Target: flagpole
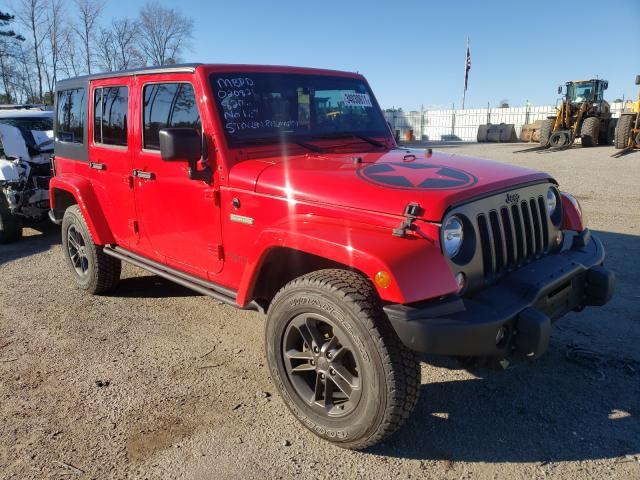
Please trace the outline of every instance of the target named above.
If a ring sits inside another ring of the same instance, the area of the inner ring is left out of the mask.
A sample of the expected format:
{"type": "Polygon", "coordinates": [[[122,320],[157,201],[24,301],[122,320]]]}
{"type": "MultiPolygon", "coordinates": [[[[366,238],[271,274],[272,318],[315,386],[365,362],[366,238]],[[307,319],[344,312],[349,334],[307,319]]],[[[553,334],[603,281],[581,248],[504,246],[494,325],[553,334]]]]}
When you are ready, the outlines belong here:
{"type": "Polygon", "coordinates": [[[462,110],[464,110],[466,97],[468,72],[468,63],[469,57],[468,59],[469,49],[469,37],[467,37],[467,41],[465,59],[465,79],[463,92],[462,105],[462,110]]]}

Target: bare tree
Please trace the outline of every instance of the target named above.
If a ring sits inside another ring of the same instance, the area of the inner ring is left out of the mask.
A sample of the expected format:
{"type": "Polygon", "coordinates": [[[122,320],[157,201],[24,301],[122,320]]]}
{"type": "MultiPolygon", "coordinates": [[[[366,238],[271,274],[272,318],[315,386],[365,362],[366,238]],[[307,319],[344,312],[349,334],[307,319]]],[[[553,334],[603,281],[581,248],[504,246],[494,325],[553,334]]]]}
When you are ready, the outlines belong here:
{"type": "MultiPolygon", "coordinates": [[[[16,54],[19,48],[18,43],[25,41],[25,38],[11,29],[5,30],[0,30],[0,77],[3,85],[4,93],[1,97],[0,102],[11,103],[16,98],[15,89],[15,79],[17,78],[16,65],[16,54]]],[[[0,27],[9,27],[16,17],[8,13],[0,11],[0,27]]]]}
{"type": "Polygon", "coordinates": [[[62,47],[64,44],[64,31],[65,27],[64,14],[64,5],[63,0],[49,0],[46,18],[47,26],[47,52],[46,52],[48,59],[46,73],[49,92],[53,92],[57,79],[57,75],[60,68],[61,54],[62,47]]]}
{"type": "Polygon", "coordinates": [[[74,77],[80,75],[82,72],[82,65],[81,67],[82,60],[79,56],[75,48],[71,47],[76,43],[77,36],[73,28],[70,25],[68,28],[64,28],[62,32],[63,44],[67,46],[67,48],[62,49],[60,59],[62,70],[67,77],[74,77]]]}
{"type": "Polygon", "coordinates": [[[156,65],[163,65],[175,62],[185,49],[189,47],[189,42],[193,36],[193,19],[184,15],[174,9],[162,7],[158,2],[149,2],[140,10],[141,42],[143,52],[149,64],[156,65]]]}
{"type": "Polygon", "coordinates": [[[96,24],[101,13],[105,5],[102,0],[74,0],[79,16],[78,23],[73,27],[82,44],[85,68],[87,73],[91,74],[91,69],[93,62],[93,42],[96,31],[96,24]]]}
{"type": "Polygon", "coordinates": [[[30,45],[33,56],[33,62],[36,69],[38,85],[37,93],[38,97],[37,102],[43,102],[43,72],[42,59],[43,61],[42,51],[43,43],[46,37],[46,5],[45,0],[20,0],[17,5],[17,10],[16,14],[19,21],[29,32],[30,40],[30,45]]]}
{"type": "Polygon", "coordinates": [[[107,71],[121,70],[137,66],[141,66],[145,64],[145,60],[143,55],[137,47],[140,39],[140,24],[135,20],[125,18],[121,19],[114,19],[108,28],[100,28],[97,44],[97,54],[101,67],[107,71]]]}

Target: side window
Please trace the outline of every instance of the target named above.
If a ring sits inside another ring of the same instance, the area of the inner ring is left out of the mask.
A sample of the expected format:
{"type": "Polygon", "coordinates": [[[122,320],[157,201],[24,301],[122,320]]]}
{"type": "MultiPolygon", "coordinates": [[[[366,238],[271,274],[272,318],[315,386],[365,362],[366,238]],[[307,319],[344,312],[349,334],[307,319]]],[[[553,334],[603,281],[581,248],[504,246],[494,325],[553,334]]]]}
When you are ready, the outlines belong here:
{"type": "Polygon", "coordinates": [[[83,144],[86,112],[85,107],[85,88],[79,88],[77,89],[63,90],[58,93],[56,119],[56,136],[57,140],[63,142],[83,144]]]}
{"type": "Polygon", "coordinates": [[[198,111],[193,87],[186,83],[166,83],[162,84],[150,84],[145,86],[143,92],[143,149],[159,150],[159,130],[163,128],[193,128],[201,132],[201,122],[198,111]]]}
{"type": "Polygon", "coordinates": [[[94,91],[94,142],[108,145],[123,146],[127,146],[127,123],[128,101],[128,88],[124,86],[119,86],[115,87],[109,87],[99,88],[94,91]]]}

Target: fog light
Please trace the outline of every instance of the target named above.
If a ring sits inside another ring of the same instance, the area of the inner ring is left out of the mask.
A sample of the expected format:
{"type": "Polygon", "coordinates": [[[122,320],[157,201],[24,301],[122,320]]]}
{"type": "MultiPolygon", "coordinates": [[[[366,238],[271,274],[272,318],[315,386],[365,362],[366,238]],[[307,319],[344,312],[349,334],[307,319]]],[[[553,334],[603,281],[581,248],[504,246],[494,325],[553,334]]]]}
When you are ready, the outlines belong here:
{"type": "Polygon", "coordinates": [[[466,286],[466,277],[464,273],[463,272],[459,272],[455,275],[455,279],[457,284],[458,289],[458,293],[460,293],[466,286]]]}
{"type": "Polygon", "coordinates": [[[561,246],[563,242],[563,233],[560,229],[558,232],[557,230],[555,237],[555,241],[557,246],[561,246]]]}
{"type": "Polygon", "coordinates": [[[380,288],[384,288],[384,289],[388,288],[391,282],[391,278],[389,273],[385,271],[380,271],[376,273],[375,278],[375,282],[380,288]]]}

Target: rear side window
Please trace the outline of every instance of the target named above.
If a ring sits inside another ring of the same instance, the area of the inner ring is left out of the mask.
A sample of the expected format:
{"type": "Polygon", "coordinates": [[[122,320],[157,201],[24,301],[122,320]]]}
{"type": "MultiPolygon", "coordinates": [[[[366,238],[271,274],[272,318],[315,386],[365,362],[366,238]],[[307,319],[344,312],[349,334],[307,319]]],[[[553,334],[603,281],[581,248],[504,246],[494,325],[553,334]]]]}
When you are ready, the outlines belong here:
{"type": "Polygon", "coordinates": [[[128,88],[124,86],[97,88],[94,92],[94,142],[108,145],[123,146],[127,146],[127,123],[128,101],[128,88]]]}
{"type": "Polygon", "coordinates": [[[57,141],[63,142],[84,144],[84,132],[86,120],[85,97],[85,88],[75,89],[63,90],[58,93],[56,119],[56,135],[57,141]]]}
{"type": "Polygon", "coordinates": [[[159,150],[159,130],[163,128],[194,128],[201,133],[201,121],[198,111],[193,87],[187,83],[163,83],[145,85],[143,92],[143,123],[144,127],[143,136],[143,148],[153,150],[159,150]]]}

